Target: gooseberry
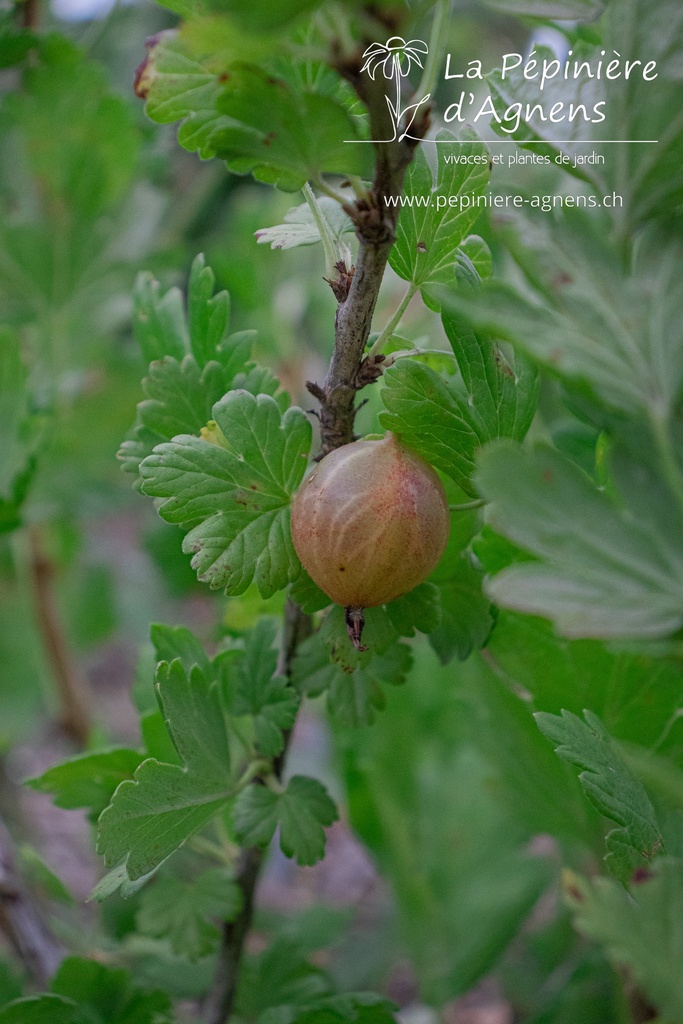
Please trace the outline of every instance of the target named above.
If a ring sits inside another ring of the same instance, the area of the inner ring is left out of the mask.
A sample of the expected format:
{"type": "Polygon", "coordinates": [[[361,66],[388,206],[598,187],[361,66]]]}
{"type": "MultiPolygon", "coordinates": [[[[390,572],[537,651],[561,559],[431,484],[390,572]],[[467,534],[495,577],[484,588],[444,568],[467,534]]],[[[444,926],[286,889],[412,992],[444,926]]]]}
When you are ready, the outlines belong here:
{"type": "Polygon", "coordinates": [[[313,470],[294,497],[291,518],[292,540],[302,564],[315,583],[335,602],[345,608],[347,629],[355,647],[362,649],[363,608],[374,607],[395,600],[424,581],[439,562],[447,543],[450,527],[448,502],[442,483],[434,470],[419,456],[405,448],[395,435],[388,433],[382,440],[359,440],[332,451],[313,470]]]}

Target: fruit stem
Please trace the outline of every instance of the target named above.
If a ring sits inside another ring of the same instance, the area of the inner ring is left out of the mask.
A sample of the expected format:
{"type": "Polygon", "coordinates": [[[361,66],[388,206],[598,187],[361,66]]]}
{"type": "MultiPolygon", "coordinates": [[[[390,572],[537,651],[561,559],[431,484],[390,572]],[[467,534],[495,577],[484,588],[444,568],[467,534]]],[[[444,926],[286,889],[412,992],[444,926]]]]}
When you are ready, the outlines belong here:
{"type": "Polygon", "coordinates": [[[365,623],[363,612],[363,608],[359,606],[348,606],[344,608],[345,614],[345,622],[348,635],[356,650],[363,652],[369,648],[361,643],[362,634],[365,623]]]}

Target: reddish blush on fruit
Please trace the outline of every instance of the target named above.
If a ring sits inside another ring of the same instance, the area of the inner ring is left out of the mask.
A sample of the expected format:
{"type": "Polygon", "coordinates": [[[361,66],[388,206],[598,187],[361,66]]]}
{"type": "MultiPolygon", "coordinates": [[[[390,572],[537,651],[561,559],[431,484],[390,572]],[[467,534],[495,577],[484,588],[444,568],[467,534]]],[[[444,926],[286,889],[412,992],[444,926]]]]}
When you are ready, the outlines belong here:
{"type": "Polygon", "coordinates": [[[438,475],[422,458],[405,448],[395,436],[388,433],[383,439],[355,441],[328,454],[308,476],[294,498],[291,517],[292,538],[296,552],[310,577],[332,600],[346,609],[347,631],[356,648],[362,649],[363,609],[391,602],[423,582],[439,562],[448,541],[450,520],[447,497],[438,475]]]}

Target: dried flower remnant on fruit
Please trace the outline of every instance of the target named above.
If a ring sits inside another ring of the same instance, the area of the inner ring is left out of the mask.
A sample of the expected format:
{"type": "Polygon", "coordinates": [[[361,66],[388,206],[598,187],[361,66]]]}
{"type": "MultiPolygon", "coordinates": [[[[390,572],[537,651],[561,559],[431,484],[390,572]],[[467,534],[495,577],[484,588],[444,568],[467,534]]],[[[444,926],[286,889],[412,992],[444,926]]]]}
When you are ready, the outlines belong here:
{"type": "Polygon", "coordinates": [[[423,582],[441,559],[451,529],[446,493],[435,471],[418,456],[407,449],[390,433],[384,439],[352,442],[328,454],[312,472],[295,496],[292,509],[292,538],[299,558],[312,579],[331,599],[345,608],[347,631],[355,647],[362,650],[363,609],[384,604],[404,594],[423,582]]]}

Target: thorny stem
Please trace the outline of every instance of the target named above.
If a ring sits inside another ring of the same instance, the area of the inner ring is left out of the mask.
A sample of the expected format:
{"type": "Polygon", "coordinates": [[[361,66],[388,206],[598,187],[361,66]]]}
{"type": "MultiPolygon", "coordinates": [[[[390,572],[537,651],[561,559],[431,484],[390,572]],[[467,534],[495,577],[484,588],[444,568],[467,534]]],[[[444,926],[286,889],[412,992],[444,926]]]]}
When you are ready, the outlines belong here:
{"type": "Polygon", "coordinates": [[[90,731],[90,721],[87,683],[74,662],[69,651],[60,620],[53,587],[54,565],[43,549],[39,528],[33,525],[28,531],[30,576],[32,580],[36,620],[46,657],[55,681],[60,703],[59,719],[61,727],[81,747],[85,747],[90,731]]]}
{"type": "MultiPolygon", "coordinates": [[[[314,182],[321,191],[338,199],[353,217],[359,242],[358,260],[345,297],[340,299],[335,320],[335,342],[328,372],[322,386],[312,385],[313,392],[320,401],[322,455],[353,440],[355,393],[362,385],[361,363],[389,253],[394,241],[399,209],[387,203],[387,196],[400,196],[405,171],[412,157],[415,140],[375,144],[376,168],[372,189],[365,200],[358,199],[353,207],[320,181],[314,182]]],[[[232,1012],[235,1001],[241,956],[253,915],[255,891],[264,855],[260,848],[253,847],[241,850],[235,877],[243,896],[243,907],[236,920],[224,924],[216,976],[205,1005],[205,1024],[225,1024],[232,1012]]],[[[383,76],[375,82],[360,76],[360,55],[339,63],[338,69],[351,83],[369,110],[372,138],[385,139],[391,126],[383,76]]],[[[277,673],[290,678],[297,645],[312,632],[312,621],[289,597],[285,608],[284,629],[277,673]]],[[[290,735],[286,733],[283,752],[273,764],[273,773],[279,781],[282,777],[290,735]]],[[[426,112],[416,130],[424,134],[429,126],[426,112]]]]}
{"type": "MultiPolygon", "coordinates": [[[[414,138],[401,141],[375,143],[376,165],[372,187],[366,200],[359,199],[349,211],[355,223],[359,246],[357,261],[347,294],[340,299],[335,321],[335,344],[327,375],[322,385],[312,385],[309,389],[320,400],[321,456],[351,441],[354,437],[355,393],[379,373],[364,375],[361,371],[365,346],[370,332],[373,315],[390,250],[394,242],[399,208],[386,201],[401,194],[404,175],[415,148],[414,138]]],[[[375,80],[360,75],[360,58],[339,63],[338,69],[351,83],[369,110],[371,136],[375,139],[387,139],[391,133],[391,115],[386,100],[388,82],[381,75],[375,80]]],[[[424,135],[428,127],[428,110],[415,128],[416,134],[424,135]]]]}
{"type": "MultiPolygon", "coordinates": [[[[241,849],[235,865],[235,880],[242,893],[242,908],[236,920],[223,924],[221,945],[214,982],[205,1004],[204,1013],[206,1024],[223,1024],[230,1018],[236,998],[240,964],[244,945],[253,917],[255,892],[265,852],[259,846],[241,849]]],[[[291,678],[293,660],[298,646],[312,631],[312,620],[288,597],[285,608],[283,634],[277,671],[287,678],[291,678]]],[[[278,781],[282,778],[290,734],[286,733],[283,751],[273,763],[273,774],[278,781]]],[[[255,785],[263,783],[259,780],[249,783],[255,785]]]]}

